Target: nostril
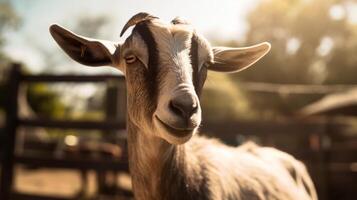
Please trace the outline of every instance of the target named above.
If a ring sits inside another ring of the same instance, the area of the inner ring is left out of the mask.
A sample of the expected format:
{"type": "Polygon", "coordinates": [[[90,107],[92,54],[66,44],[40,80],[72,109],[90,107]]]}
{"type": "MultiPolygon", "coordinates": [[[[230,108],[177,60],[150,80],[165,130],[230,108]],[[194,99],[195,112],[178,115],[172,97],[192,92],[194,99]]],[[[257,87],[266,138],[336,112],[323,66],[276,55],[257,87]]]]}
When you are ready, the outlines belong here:
{"type": "Polygon", "coordinates": [[[179,105],[176,101],[172,100],[169,104],[170,110],[176,114],[181,116],[183,114],[181,109],[179,105]]]}
{"type": "Polygon", "coordinates": [[[195,104],[194,103],[193,108],[190,114],[191,115],[192,115],[198,111],[198,106],[199,105],[195,104]]]}
{"type": "Polygon", "coordinates": [[[198,111],[198,106],[197,102],[193,101],[191,101],[191,98],[175,98],[177,99],[172,99],[169,104],[170,110],[177,115],[178,115],[185,118],[191,117],[192,115],[198,111]]]}

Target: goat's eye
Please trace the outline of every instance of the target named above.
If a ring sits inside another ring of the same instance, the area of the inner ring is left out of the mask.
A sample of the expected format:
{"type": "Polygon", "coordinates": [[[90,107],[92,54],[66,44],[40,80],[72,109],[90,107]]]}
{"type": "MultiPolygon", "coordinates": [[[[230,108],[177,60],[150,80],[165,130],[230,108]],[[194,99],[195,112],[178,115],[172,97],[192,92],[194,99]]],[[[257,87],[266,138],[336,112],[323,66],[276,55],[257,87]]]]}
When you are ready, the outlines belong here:
{"type": "Polygon", "coordinates": [[[136,57],[135,55],[128,55],[130,56],[126,56],[125,59],[126,64],[131,64],[135,62],[137,58],[136,57]]]}

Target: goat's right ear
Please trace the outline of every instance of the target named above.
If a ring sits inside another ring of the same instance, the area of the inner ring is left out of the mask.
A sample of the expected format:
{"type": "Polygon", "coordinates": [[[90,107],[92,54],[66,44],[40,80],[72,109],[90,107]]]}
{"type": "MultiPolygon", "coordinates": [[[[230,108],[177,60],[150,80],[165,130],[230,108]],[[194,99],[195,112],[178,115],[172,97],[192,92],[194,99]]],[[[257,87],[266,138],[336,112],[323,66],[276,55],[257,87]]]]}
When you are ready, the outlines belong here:
{"type": "Polygon", "coordinates": [[[89,66],[110,66],[119,67],[120,55],[120,45],[109,41],[98,40],[81,36],[74,33],[56,24],[50,26],[50,32],[52,36],[57,43],[71,58],[80,63],[89,66]]]}

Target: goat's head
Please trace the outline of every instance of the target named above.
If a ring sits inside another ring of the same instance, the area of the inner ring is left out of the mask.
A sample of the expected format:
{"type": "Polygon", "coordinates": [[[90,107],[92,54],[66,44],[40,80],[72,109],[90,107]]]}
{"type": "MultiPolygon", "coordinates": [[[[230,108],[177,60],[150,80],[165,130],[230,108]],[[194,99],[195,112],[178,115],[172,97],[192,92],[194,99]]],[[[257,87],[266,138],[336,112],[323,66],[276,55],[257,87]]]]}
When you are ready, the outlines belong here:
{"type": "Polygon", "coordinates": [[[135,26],[130,36],[122,43],[115,43],[87,38],[77,35],[57,25],[52,25],[49,30],[59,46],[72,58],[83,65],[96,66],[110,65],[122,71],[126,77],[128,100],[128,117],[133,123],[147,134],[151,134],[156,137],[160,137],[173,144],[181,144],[189,140],[197,130],[201,122],[201,111],[199,97],[206,78],[207,70],[211,70],[223,72],[238,72],[250,66],[266,54],[270,48],[269,43],[262,43],[254,46],[242,48],[213,47],[200,35],[196,33],[190,24],[178,17],[169,23],[165,23],[156,17],[145,13],[139,13],[131,18],[124,27],[121,35],[131,26],[135,26]]]}

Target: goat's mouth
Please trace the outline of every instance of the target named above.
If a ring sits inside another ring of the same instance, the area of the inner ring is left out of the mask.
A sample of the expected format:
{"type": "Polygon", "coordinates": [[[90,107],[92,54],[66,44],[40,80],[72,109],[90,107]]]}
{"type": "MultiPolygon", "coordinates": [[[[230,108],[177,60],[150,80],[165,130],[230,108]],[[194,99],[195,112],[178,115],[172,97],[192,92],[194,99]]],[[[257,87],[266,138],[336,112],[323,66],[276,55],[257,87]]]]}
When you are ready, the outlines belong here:
{"type": "Polygon", "coordinates": [[[177,138],[181,138],[183,139],[191,135],[195,132],[195,128],[177,128],[173,126],[166,123],[162,120],[156,115],[155,117],[158,122],[160,128],[164,129],[167,133],[177,138]]]}

